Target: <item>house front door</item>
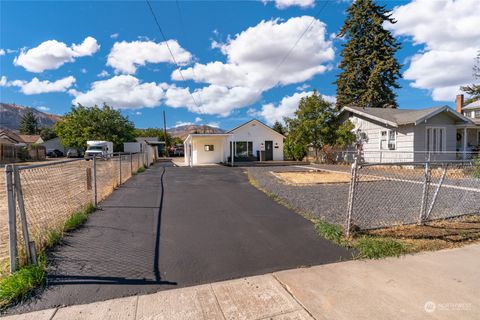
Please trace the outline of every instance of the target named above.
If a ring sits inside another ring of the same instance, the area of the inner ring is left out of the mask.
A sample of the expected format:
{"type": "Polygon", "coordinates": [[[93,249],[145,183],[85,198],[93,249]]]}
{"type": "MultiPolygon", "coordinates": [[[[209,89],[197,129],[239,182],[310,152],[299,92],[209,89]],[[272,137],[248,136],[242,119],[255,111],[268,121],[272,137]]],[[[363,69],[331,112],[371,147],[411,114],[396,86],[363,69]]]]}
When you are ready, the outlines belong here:
{"type": "Polygon", "coordinates": [[[265,141],[265,161],[269,161],[273,160],[273,141],[265,141]]]}

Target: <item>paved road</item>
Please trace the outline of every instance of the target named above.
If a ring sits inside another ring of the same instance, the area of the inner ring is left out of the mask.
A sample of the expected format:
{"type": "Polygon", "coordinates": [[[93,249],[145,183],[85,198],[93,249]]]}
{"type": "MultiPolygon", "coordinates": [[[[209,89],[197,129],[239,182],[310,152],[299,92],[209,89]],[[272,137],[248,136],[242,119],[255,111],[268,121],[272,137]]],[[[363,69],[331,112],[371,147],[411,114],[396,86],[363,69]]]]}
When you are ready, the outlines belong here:
{"type": "Polygon", "coordinates": [[[242,169],[225,167],[180,168],[165,164],[159,164],[131,179],[101,204],[102,210],[94,213],[84,227],[74,232],[51,254],[54,264],[49,271],[47,288],[36,297],[15,308],[12,312],[23,312],[43,309],[59,306],[86,303],[137,294],[141,294],[247,276],[304,266],[323,264],[349,259],[351,253],[317,236],[310,222],[272,200],[249,184],[242,169]]]}

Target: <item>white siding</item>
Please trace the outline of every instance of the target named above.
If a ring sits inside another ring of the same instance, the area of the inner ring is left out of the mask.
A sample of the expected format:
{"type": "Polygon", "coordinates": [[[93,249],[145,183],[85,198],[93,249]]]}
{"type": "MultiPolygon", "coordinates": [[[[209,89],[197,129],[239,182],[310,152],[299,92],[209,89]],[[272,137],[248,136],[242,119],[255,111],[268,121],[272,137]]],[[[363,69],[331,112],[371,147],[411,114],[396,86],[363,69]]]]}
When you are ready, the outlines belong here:
{"type": "Polygon", "coordinates": [[[284,147],[283,136],[272,129],[269,128],[257,121],[252,121],[232,131],[233,136],[227,138],[227,142],[225,150],[225,155],[226,157],[230,156],[230,151],[229,146],[231,141],[249,141],[253,142],[253,155],[256,157],[257,151],[261,150],[261,143],[265,143],[265,141],[273,141],[273,161],[280,161],[284,160],[283,149],[284,147]]]}
{"type": "Polygon", "coordinates": [[[428,149],[426,145],[426,129],[429,127],[436,127],[445,128],[445,151],[449,154],[444,154],[439,159],[439,155],[433,156],[432,160],[452,160],[456,159],[457,141],[456,142],[457,128],[454,118],[445,113],[441,113],[429,119],[425,122],[416,126],[415,129],[415,150],[417,153],[415,157],[415,161],[424,161],[427,153],[428,153],[428,149]]]}
{"type": "Polygon", "coordinates": [[[219,163],[224,161],[223,154],[224,156],[224,145],[225,137],[196,137],[192,139],[192,145],[193,153],[192,151],[193,164],[210,164],[219,163]],[[213,151],[205,151],[205,145],[213,145],[214,149],[213,151]]]}
{"type": "Polygon", "coordinates": [[[367,162],[383,162],[406,161],[413,161],[414,139],[414,126],[404,126],[397,128],[385,125],[385,124],[361,117],[353,114],[349,119],[355,125],[354,132],[355,132],[359,129],[364,133],[366,138],[363,142],[364,160],[367,162]],[[383,130],[393,130],[397,132],[396,141],[396,150],[380,150],[380,132],[383,130]]]}

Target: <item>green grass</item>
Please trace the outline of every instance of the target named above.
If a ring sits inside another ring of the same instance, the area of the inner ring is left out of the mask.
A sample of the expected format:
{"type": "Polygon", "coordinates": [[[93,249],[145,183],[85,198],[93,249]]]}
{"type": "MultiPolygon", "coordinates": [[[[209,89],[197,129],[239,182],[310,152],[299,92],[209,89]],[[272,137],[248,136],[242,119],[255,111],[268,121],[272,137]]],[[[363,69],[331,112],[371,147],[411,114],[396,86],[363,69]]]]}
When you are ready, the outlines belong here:
{"type": "Polygon", "coordinates": [[[141,173],[145,171],[146,170],[144,166],[140,166],[142,167],[139,167],[136,173],[141,173]]]}
{"type": "Polygon", "coordinates": [[[41,253],[38,257],[38,265],[31,265],[23,267],[14,273],[0,280],[0,309],[2,309],[14,302],[24,299],[30,294],[32,290],[43,283],[45,279],[46,257],[44,253],[41,253]]]}
{"type": "Polygon", "coordinates": [[[341,226],[325,222],[326,221],[320,221],[315,224],[315,229],[320,236],[339,245],[356,249],[358,253],[357,258],[364,259],[377,259],[392,256],[398,256],[407,253],[407,247],[403,244],[395,240],[383,237],[375,237],[364,235],[357,237],[352,237],[348,239],[344,237],[343,230],[341,226]]]}
{"type": "Polygon", "coordinates": [[[77,228],[84,223],[87,219],[89,214],[91,214],[95,209],[96,208],[92,205],[94,204],[89,203],[84,209],[76,212],[69,217],[65,222],[63,227],[63,231],[65,232],[73,230],[77,228]]]}
{"type": "Polygon", "coordinates": [[[328,240],[340,245],[344,245],[345,244],[345,240],[343,236],[343,230],[341,226],[336,225],[328,223],[324,221],[320,221],[315,224],[315,228],[318,234],[328,240]]]}
{"type": "Polygon", "coordinates": [[[405,245],[392,239],[384,238],[380,238],[368,236],[361,236],[356,242],[355,247],[359,252],[360,258],[377,259],[391,256],[395,256],[397,257],[403,254],[407,253],[407,249],[405,245]]]}
{"type": "Polygon", "coordinates": [[[47,248],[51,248],[56,245],[59,244],[63,235],[63,234],[62,230],[51,230],[46,233],[46,234],[44,246],[47,248]]]}

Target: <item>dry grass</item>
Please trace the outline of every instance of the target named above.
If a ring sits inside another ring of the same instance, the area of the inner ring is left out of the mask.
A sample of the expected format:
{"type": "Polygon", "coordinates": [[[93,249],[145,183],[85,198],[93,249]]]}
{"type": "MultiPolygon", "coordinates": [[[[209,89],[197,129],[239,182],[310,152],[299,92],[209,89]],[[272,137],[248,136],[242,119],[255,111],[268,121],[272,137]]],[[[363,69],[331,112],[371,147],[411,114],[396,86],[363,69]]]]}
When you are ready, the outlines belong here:
{"type": "MultiPolygon", "coordinates": [[[[298,185],[327,184],[350,183],[351,178],[351,174],[348,172],[344,173],[340,172],[322,171],[310,170],[312,171],[306,171],[294,172],[296,171],[288,172],[272,172],[275,176],[284,182],[284,183],[298,185]]],[[[373,177],[369,176],[363,176],[359,179],[364,182],[380,180],[380,178],[373,177]]]]}
{"type": "Polygon", "coordinates": [[[480,241],[480,216],[476,215],[474,216],[468,216],[445,220],[434,221],[424,225],[410,225],[366,231],[365,233],[371,236],[394,239],[406,245],[409,253],[417,252],[459,247],[470,243],[480,241]]]}

